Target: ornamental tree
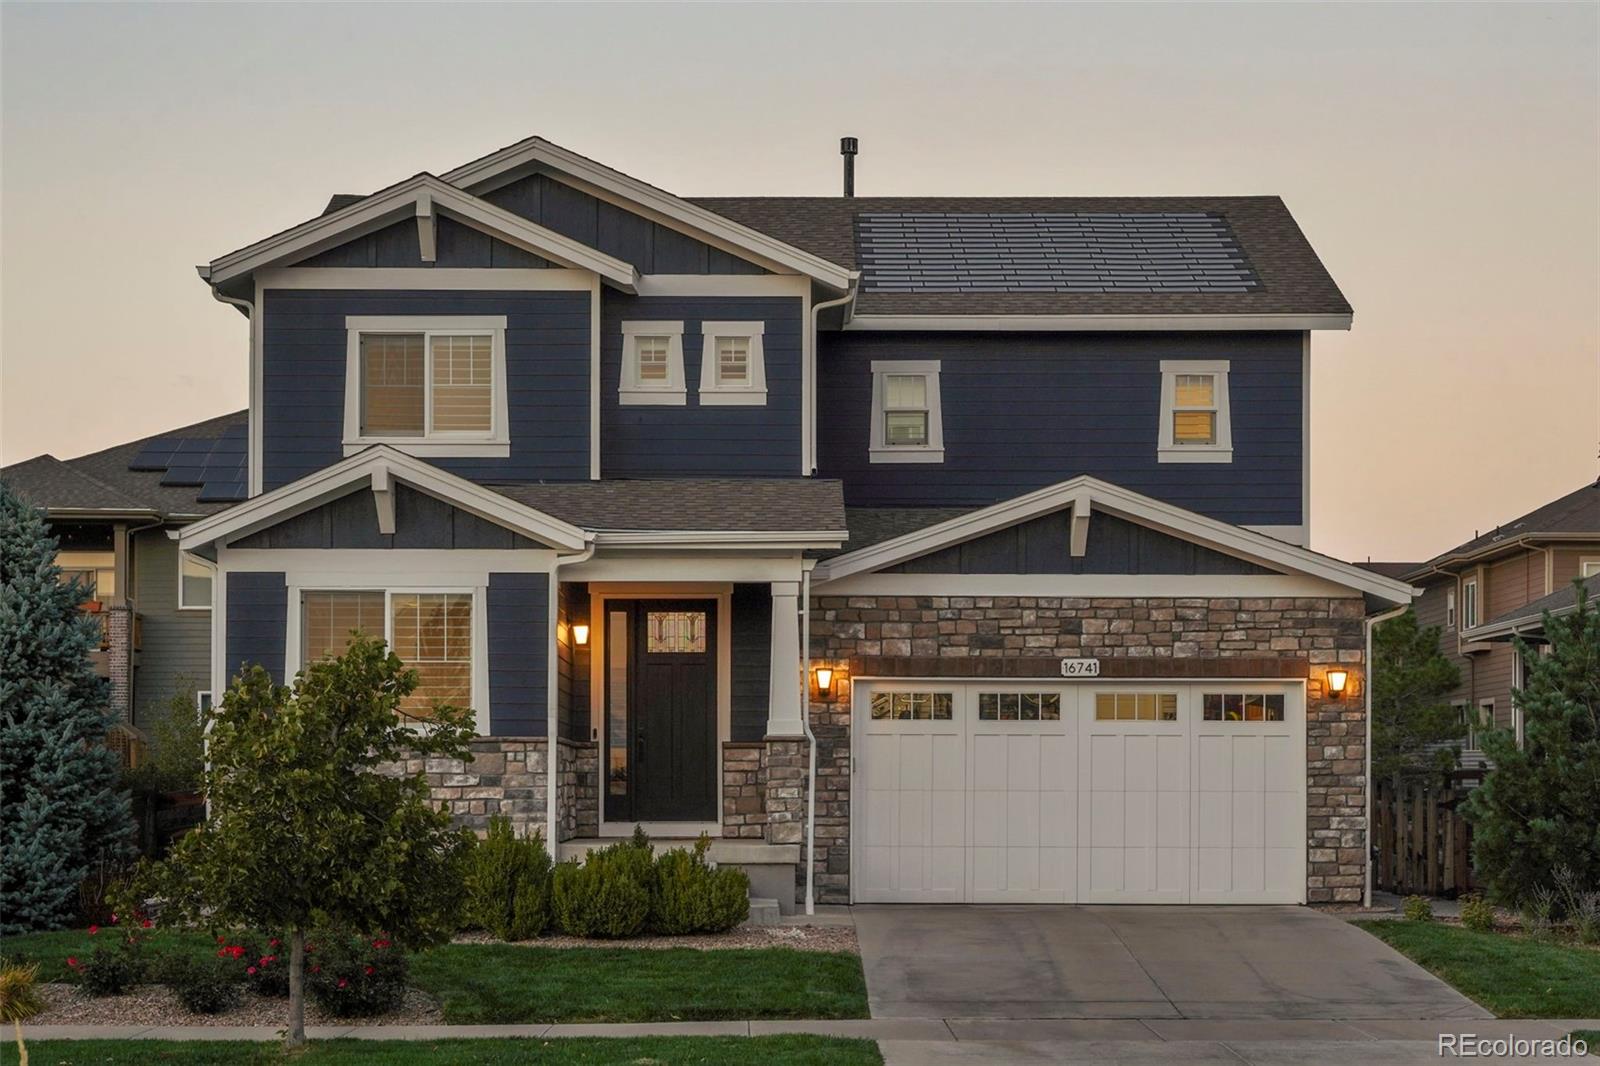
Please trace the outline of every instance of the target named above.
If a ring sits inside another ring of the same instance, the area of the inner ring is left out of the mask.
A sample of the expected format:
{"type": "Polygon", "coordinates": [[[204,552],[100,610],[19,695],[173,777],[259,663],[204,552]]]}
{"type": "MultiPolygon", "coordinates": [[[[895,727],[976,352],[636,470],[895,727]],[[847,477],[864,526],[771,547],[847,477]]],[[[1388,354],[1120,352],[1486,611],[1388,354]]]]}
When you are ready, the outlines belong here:
{"type": "Polygon", "coordinates": [[[1518,639],[1518,649],[1527,668],[1527,687],[1513,690],[1513,698],[1523,715],[1525,739],[1520,747],[1510,730],[1492,730],[1484,736],[1481,746],[1495,768],[1469,798],[1464,811],[1474,826],[1473,854],[1475,866],[1499,901],[1517,907],[1541,890],[1554,890],[1558,868],[1569,867],[1579,885],[1600,887],[1600,613],[1580,581],[1576,583],[1577,610],[1561,618],[1545,612],[1542,625],[1549,649],[1545,655],[1518,639]]]}
{"type": "Polygon", "coordinates": [[[0,935],[60,927],[76,916],[80,886],[94,862],[126,860],[132,856],[132,825],[128,795],[121,789],[119,757],[103,743],[114,718],[108,711],[108,685],[93,669],[89,653],[100,646],[100,626],[79,608],[87,593],[77,582],[63,583],[54,561],[57,545],[42,516],[0,482],[0,935]]]}
{"type": "Polygon", "coordinates": [[[1465,735],[1465,725],[1447,698],[1460,682],[1460,670],[1439,651],[1439,627],[1420,627],[1415,612],[1408,608],[1404,613],[1379,625],[1373,633],[1372,697],[1373,773],[1375,780],[1390,777],[1415,778],[1455,767],[1455,747],[1448,742],[1465,735]]]}
{"type": "Polygon", "coordinates": [[[181,918],[213,927],[236,926],[284,932],[290,948],[288,1047],[304,1045],[304,960],[307,931],[333,925],[371,936],[381,932],[405,948],[422,947],[449,938],[459,904],[465,832],[451,829],[448,815],[430,805],[424,776],[396,774],[392,764],[415,755],[465,759],[473,732],[471,711],[439,704],[427,720],[408,719],[399,713],[400,702],[416,688],[419,679],[379,639],[356,636],[342,655],[309,665],[289,687],[277,686],[260,666],[246,668],[207,716],[209,766],[202,782],[209,805],[208,822],[181,838],[149,887],[181,918]]]}

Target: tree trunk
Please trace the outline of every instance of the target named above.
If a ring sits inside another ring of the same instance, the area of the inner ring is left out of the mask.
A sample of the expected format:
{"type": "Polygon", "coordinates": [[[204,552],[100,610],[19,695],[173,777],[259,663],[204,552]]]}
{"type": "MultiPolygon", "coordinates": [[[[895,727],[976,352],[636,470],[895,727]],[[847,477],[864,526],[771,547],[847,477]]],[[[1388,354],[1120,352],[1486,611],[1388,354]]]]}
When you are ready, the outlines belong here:
{"type": "Polygon", "coordinates": [[[290,931],[289,1010],[289,1017],[284,1046],[290,1049],[303,1048],[306,1043],[304,1020],[304,983],[305,935],[303,930],[298,928],[290,931]]]}

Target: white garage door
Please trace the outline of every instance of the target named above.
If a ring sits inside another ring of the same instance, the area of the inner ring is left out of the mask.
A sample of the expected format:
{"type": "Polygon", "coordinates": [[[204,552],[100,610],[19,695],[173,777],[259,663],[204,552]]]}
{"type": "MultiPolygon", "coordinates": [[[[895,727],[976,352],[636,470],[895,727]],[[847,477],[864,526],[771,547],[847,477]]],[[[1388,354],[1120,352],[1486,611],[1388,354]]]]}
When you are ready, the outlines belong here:
{"type": "Polygon", "coordinates": [[[1302,903],[1305,886],[1305,766],[1303,689],[1296,685],[1247,682],[979,682],[897,681],[856,683],[853,794],[853,892],[857,902],[919,902],[1302,903]]]}

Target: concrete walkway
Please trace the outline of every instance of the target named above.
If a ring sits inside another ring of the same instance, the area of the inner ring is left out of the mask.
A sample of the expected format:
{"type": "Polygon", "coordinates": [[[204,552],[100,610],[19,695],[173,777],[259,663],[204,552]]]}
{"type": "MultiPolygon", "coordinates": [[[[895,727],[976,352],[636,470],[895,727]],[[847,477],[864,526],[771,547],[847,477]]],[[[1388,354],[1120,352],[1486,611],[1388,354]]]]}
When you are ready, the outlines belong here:
{"type": "MultiPolygon", "coordinates": [[[[567,1037],[719,1036],[739,1037],[794,1033],[877,1040],[887,1066],[958,1064],[1116,1063],[1131,1066],[1185,1062],[1287,1066],[1326,1062],[1439,1063],[1439,1033],[1473,1033],[1479,1038],[1559,1039],[1576,1029],[1600,1029],[1600,1020],[1513,1021],[1507,1020],[1441,1021],[1213,1020],[1191,1019],[1152,1020],[1072,1019],[1019,1020],[986,1018],[902,1019],[818,1021],[748,1021],[591,1025],[551,1025],[310,1027],[309,1039],[426,1040],[473,1038],[549,1039],[567,1037]]],[[[26,1026],[26,1039],[277,1040],[280,1031],[270,1027],[26,1026]]],[[[1526,1058],[1481,1056],[1475,1061],[1495,1063],[1534,1061],[1526,1058]]]]}

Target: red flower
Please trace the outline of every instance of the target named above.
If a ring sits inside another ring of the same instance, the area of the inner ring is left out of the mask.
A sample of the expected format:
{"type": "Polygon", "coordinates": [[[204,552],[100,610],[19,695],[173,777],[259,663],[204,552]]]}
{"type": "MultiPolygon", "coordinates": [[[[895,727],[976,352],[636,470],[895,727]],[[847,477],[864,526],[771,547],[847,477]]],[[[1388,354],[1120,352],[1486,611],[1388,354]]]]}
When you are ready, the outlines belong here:
{"type": "Polygon", "coordinates": [[[318,966],[312,967],[310,972],[315,973],[320,973],[321,968],[319,964],[318,966]]]}
{"type": "Polygon", "coordinates": [[[278,938],[274,937],[269,939],[269,946],[274,947],[279,947],[281,942],[278,938]]]}
{"type": "Polygon", "coordinates": [[[216,937],[216,942],[219,944],[225,944],[225,937],[220,935],[216,937]]]}
{"type": "Polygon", "coordinates": [[[373,975],[375,971],[374,967],[370,966],[365,967],[365,974],[369,976],[373,975]]]}
{"type": "Polygon", "coordinates": [[[343,989],[347,987],[348,983],[346,979],[341,978],[338,982],[337,987],[343,989]]]}
{"type": "Polygon", "coordinates": [[[257,968],[253,966],[247,968],[247,974],[252,975],[256,974],[257,968]]]}
{"type": "Polygon", "coordinates": [[[110,917],[111,924],[116,924],[119,920],[117,914],[113,913],[110,917]]]}
{"type": "Polygon", "coordinates": [[[153,921],[147,918],[142,920],[141,927],[147,929],[151,928],[153,925],[153,921]]]}
{"type": "Polygon", "coordinates": [[[93,924],[89,926],[87,931],[89,935],[96,935],[99,930],[99,926],[93,924]]]}
{"type": "Polygon", "coordinates": [[[272,956],[263,956],[259,958],[258,963],[260,966],[264,967],[272,960],[272,956]]]}
{"type": "Polygon", "coordinates": [[[75,969],[78,968],[79,964],[78,959],[70,955],[66,960],[67,967],[75,969]]]}
{"type": "Polygon", "coordinates": [[[372,942],[373,947],[380,950],[389,948],[391,945],[391,940],[380,938],[372,942]]]}

